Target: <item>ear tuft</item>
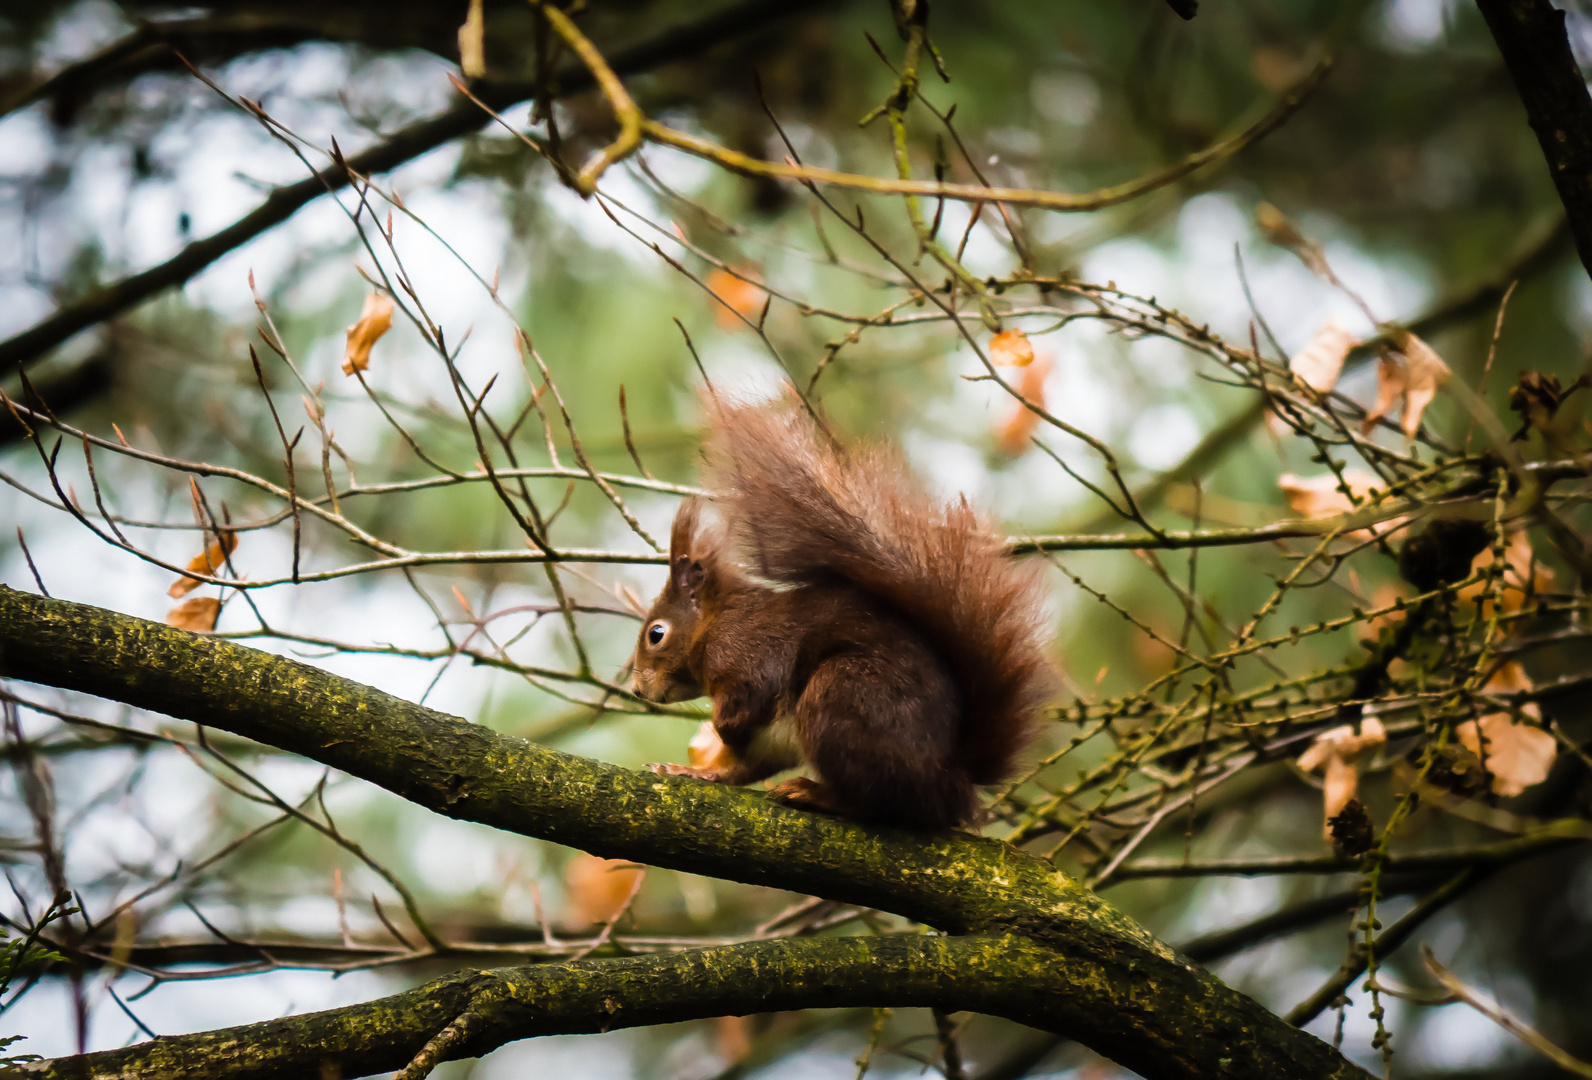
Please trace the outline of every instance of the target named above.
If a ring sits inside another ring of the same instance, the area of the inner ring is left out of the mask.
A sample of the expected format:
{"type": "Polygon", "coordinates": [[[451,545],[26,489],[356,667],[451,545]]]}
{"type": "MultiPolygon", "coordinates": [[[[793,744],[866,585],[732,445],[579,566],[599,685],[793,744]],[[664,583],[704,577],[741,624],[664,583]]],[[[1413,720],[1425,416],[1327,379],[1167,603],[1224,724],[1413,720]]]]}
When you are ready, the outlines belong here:
{"type": "Polygon", "coordinates": [[[686,596],[695,598],[704,577],[704,569],[701,562],[686,556],[681,556],[672,560],[671,571],[671,584],[678,591],[686,596]]]}
{"type": "Polygon", "coordinates": [[[670,548],[671,566],[681,559],[690,557],[698,526],[700,511],[700,499],[691,496],[682,502],[676,513],[671,530],[670,548]]]}

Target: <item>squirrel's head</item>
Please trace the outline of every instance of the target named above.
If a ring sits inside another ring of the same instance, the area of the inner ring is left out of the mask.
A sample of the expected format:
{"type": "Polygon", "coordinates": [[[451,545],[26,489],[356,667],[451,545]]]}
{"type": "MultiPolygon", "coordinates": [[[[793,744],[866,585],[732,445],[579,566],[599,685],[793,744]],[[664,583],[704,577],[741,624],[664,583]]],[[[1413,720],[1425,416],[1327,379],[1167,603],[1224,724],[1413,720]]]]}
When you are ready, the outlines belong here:
{"type": "Polygon", "coordinates": [[[698,534],[699,502],[694,498],[686,500],[677,511],[671,533],[669,579],[644,618],[633,658],[633,692],[647,700],[664,703],[680,702],[701,696],[705,691],[691,665],[704,605],[714,584],[715,562],[712,553],[702,550],[698,534]]]}

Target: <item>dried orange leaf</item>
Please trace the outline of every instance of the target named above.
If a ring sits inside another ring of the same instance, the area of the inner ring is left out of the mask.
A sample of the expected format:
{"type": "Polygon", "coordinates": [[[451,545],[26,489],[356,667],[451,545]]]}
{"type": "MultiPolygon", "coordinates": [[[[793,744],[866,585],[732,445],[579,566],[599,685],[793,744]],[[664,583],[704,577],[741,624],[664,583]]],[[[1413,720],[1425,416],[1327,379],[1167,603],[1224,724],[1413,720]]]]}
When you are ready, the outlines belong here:
{"type": "Polygon", "coordinates": [[[1338,816],[1357,793],[1358,773],[1356,765],[1333,755],[1326,763],[1323,785],[1324,818],[1330,819],[1338,816]]]}
{"type": "Polygon", "coordinates": [[[743,1061],[751,1054],[755,1018],[751,1016],[720,1016],[714,1021],[715,1041],[719,1057],[733,1066],[743,1061]]]}
{"type": "Polygon", "coordinates": [[[467,17],[458,30],[457,37],[461,70],[467,78],[480,78],[485,74],[484,43],[484,21],[483,0],[470,0],[467,17]]]}
{"type": "MultiPolygon", "coordinates": [[[[1041,419],[1039,415],[1019,402],[1012,401],[1004,418],[997,422],[995,432],[998,445],[1003,453],[1012,457],[1019,456],[1027,450],[1031,439],[1041,419]]],[[[1041,357],[1022,368],[1017,387],[1024,398],[1040,408],[1046,408],[1045,383],[1052,366],[1048,357],[1041,357]]]]}
{"type": "Polygon", "coordinates": [[[1402,426],[1407,437],[1413,438],[1419,429],[1424,411],[1434,398],[1438,390],[1447,380],[1451,372],[1448,366],[1432,348],[1414,334],[1406,331],[1400,336],[1399,345],[1406,359],[1407,378],[1402,426]]]}
{"type": "MultiPolygon", "coordinates": [[[[190,572],[208,575],[213,575],[224,566],[227,558],[237,547],[238,539],[236,532],[221,532],[218,539],[211,540],[203,553],[194,557],[186,567],[190,572]]],[[[168,595],[174,599],[180,598],[203,584],[199,579],[183,576],[168,588],[168,595]]]]}
{"type": "Polygon", "coordinates": [[[221,605],[219,599],[212,597],[196,597],[187,600],[170,611],[166,617],[166,623],[176,628],[205,633],[213,631],[218,618],[221,605]]]}
{"type": "Polygon", "coordinates": [[[721,268],[712,271],[705,280],[707,287],[722,303],[716,310],[716,319],[721,329],[734,330],[744,325],[742,319],[755,320],[761,312],[770,295],[755,282],[758,275],[750,269],[742,268],[733,273],[721,268]]]}
{"type": "Polygon", "coordinates": [[[1353,335],[1334,318],[1329,317],[1306,346],[1290,360],[1290,369],[1300,383],[1320,393],[1326,393],[1335,386],[1347,356],[1356,343],[1353,335]]]}
{"type": "Polygon", "coordinates": [[[1362,719],[1360,733],[1356,733],[1352,725],[1343,725],[1318,734],[1311,745],[1298,759],[1299,766],[1306,771],[1316,771],[1333,756],[1352,761],[1384,745],[1386,741],[1385,728],[1379,719],[1373,716],[1362,719]]]}
{"type": "Polygon", "coordinates": [[[608,860],[580,852],[568,863],[565,874],[568,915],[571,922],[579,924],[598,924],[610,922],[622,911],[643,869],[633,864],[618,860],[608,860]]]}
{"type": "Polygon", "coordinates": [[[1026,334],[1021,329],[1007,329],[993,334],[986,349],[991,363],[996,365],[1025,367],[1033,363],[1035,355],[1032,345],[1026,334]]]}
{"type": "Polygon", "coordinates": [[[1390,351],[1383,353],[1379,360],[1376,402],[1365,417],[1362,427],[1363,434],[1370,435],[1380,420],[1386,416],[1404,392],[1406,384],[1405,369],[1398,355],[1390,351]]]}
{"type": "Polygon", "coordinates": [[[1385,728],[1377,717],[1369,717],[1362,720],[1358,735],[1352,725],[1343,725],[1317,735],[1311,746],[1299,757],[1297,764],[1308,773],[1323,769],[1324,835],[1331,840],[1331,819],[1338,816],[1355,796],[1358,782],[1356,761],[1386,744],[1385,728]]]}
{"type": "MultiPolygon", "coordinates": [[[[1290,360],[1290,370],[1297,383],[1323,395],[1335,386],[1347,356],[1356,343],[1354,337],[1334,317],[1329,317],[1306,346],[1290,360]]],[[[1287,422],[1274,410],[1267,415],[1268,426],[1279,438],[1291,430],[1287,422]]]]}
{"type": "MultiPolygon", "coordinates": [[[[1484,768],[1491,777],[1492,790],[1499,796],[1512,797],[1545,780],[1557,754],[1557,745],[1554,736],[1539,727],[1518,720],[1507,711],[1486,714],[1477,721],[1467,721],[1458,725],[1456,731],[1461,743],[1481,760],[1484,768]]],[[[1482,688],[1488,692],[1505,693],[1532,689],[1533,683],[1518,662],[1512,661],[1501,666],[1482,688]]],[[[1526,703],[1519,712],[1540,724],[1540,710],[1535,703],[1526,703]]]]}
{"type": "Polygon", "coordinates": [[[694,767],[711,768],[724,767],[732,764],[736,761],[733,752],[722,742],[711,721],[704,721],[693,736],[688,746],[688,763],[694,767]]]}
{"type": "MultiPolygon", "coordinates": [[[[1506,613],[1517,612],[1522,608],[1528,595],[1537,596],[1552,589],[1554,576],[1551,568],[1535,561],[1533,548],[1526,529],[1518,529],[1507,536],[1504,552],[1505,565],[1502,572],[1502,582],[1494,587],[1494,594],[1500,596],[1502,609],[1506,613]]],[[[1459,590],[1459,598],[1474,604],[1482,599],[1487,582],[1480,581],[1459,590]]],[[[1493,550],[1490,546],[1475,557],[1471,568],[1472,574],[1481,573],[1493,564],[1493,550]]]]}
{"type": "Polygon", "coordinates": [[[1389,413],[1393,405],[1401,396],[1405,400],[1400,424],[1407,437],[1413,438],[1419,429],[1424,412],[1451,373],[1449,367],[1433,349],[1413,333],[1401,330],[1396,337],[1393,347],[1382,355],[1378,368],[1378,390],[1376,403],[1365,418],[1363,430],[1368,435],[1379,421],[1389,413]]]}
{"type": "Polygon", "coordinates": [[[384,293],[374,292],[367,296],[359,321],[348,328],[344,363],[341,368],[346,376],[368,369],[370,352],[374,344],[391,328],[394,305],[392,298],[384,293]]]}
{"type": "MultiPolygon", "coordinates": [[[[1278,477],[1277,483],[1294,512],[1305,519],[1314,520],[1330,518],[1359,509],[1351,500],[1339,487],[1339,477],[1330,473],[1307,478],[1291,473],[1285,473],[1278,477]]],[[[1374,491],[1385,487],[1384,483],[1372,473],[1362,469],[1351,468],[1343,470],[1343,479],[1354,496],[1364,500],[1374,491]]]]}

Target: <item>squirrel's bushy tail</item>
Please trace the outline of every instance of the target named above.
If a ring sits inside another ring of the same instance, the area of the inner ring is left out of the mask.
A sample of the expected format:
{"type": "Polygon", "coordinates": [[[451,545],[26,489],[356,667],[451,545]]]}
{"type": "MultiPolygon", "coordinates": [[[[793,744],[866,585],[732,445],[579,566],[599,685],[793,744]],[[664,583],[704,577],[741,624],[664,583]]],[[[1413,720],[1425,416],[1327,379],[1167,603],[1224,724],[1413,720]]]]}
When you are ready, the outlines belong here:
{"type": "Polygon", "coordinates": [[[963,500],[947,504],[929,494],[893,452],[873,447],[836,448],[796,403],[788,400],[760,405],[714,403],[709,477],[735,547],[749,569],[774,582],[798,584],[843,580],[878,598],[920,629],[954,674],[965,704],[957,761],[975,784],[995,784],[1010,776],[1053,684],[1041,614],[1040,567],[1006,557],[1001,540],[963,500]]]}

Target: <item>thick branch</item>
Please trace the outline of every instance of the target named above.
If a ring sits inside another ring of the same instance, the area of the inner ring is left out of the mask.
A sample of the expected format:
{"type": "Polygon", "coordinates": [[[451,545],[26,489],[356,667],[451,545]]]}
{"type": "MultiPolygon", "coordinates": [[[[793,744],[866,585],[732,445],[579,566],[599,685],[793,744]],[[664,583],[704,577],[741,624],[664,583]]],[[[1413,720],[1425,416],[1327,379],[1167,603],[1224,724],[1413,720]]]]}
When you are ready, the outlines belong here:
{"type": "MultiPolygon", "coordinates": [[[[477,1015],[469,1037],[453,1050],[451,1057],[479,1056],[511,1040],[545,1034],[593,1032],[732,1014],[815,1008],[883,1006],[974,1010],[1089,1039],[1088,1025],[1103,1018],[1080,1014],[1075,996],[1078,977],[1033,943],[1014,937],[913,937],[851,937],[755,943],[670,955],[457,973],[417,989],[361,1005],[252,1025],[144,1043],[120,1050],[59,1059],[32,1073],[51,1080],[108,1075],[195,1080],[316,1074],[325,1064],[336,1065],[340,1076],[355,1076],[402,1067],[436,1033],[468,1008],[477,1015]]],[[[1140,1055],[1138,1067],[1148,1076],[1240,1075],[1213,1062],[1150,1062],[1140,1055]]],[[[1288,1065],[1278,1061],[1276,1076],[1327,1075],[1306,1059],[1288,1065]]],[[[1363,1075],[1340,1061],[1339,1076],[1363,1075]]]]}
{"type": "MultiPolygon", "coordinates": [[[[215,234],[191,243],[169,261],[96,290],[27,330],[0,343],[0,375],[7,374],[84,330],[123,312],[167,288],[187,281],[217,259],[285,220],[318,196],[345,186],[349,173],[335,164],[302,181],[274,189],[261,206],[215,234]]],[[[781,4],[762,0],[747,1],[613,54],[610,64],[617,73],[634,73],[693,54],[782,17],[814,6],[823,0],[790,0],[781,4]]],[[[488,118],[477,105],[466,98],[438,116],[407,126],[385,141],[347,159],[348,167],[363,176],[388,171],[445,143],[482,127],[488,118]]],[[[485,84],[476,93],[494,109],[505,109],[533,93],[532,86],[485,84]]],[[[590,88],[594,81],[584,68],[573,68],[559,75],[558,85],[565,95],[590,88]]]]}
{"type": "Polygon", "coordinates": [[[1028,974],[1037,981],[1052,967],[1068,978],[1065,1027],[1090,1046],[1147,1076],[1358,1076],[1337,1054],[1195,966],[1054,867],[999,842],[956,833],[927,834],[867,829],[844,821],[780,807],[749,791],[626,770],[529,744],[294,661],[100,609],[0,588],[0,675],[91,693],[256,739],[348,772],[450,816],[649,864],[788,889],[896,912],[949,931],[1022,934],[1046,953],[1028,974]]]}
{"type": "Polygon", "coordinates": [[[1566,214],[1583,265],[1592,275],[1592,101],[1570,46],[1565,25],[1565,13],[1546,0],[1477,0],[1477,5],[1485,19],[1516,86],[1530,124],[1536,134],[1566,214]]]}

